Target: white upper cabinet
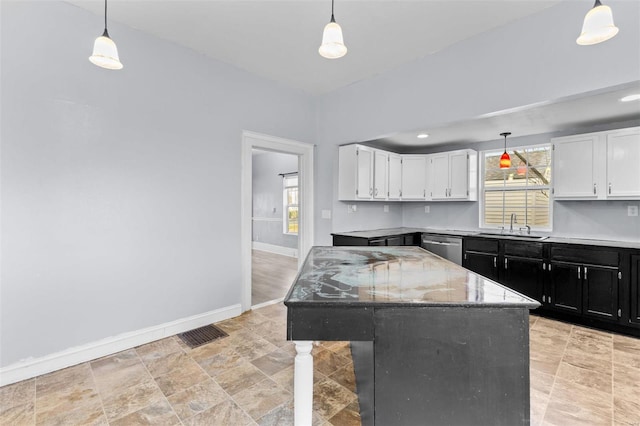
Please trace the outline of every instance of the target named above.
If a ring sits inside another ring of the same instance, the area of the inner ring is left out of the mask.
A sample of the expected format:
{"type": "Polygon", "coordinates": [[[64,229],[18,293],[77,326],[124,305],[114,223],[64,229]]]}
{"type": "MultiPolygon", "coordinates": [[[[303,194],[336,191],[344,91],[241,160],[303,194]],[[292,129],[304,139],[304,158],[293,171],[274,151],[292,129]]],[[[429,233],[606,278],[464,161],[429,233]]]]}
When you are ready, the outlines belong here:
{"type": "Polygon", "coordinates": [[[640,127],[631,128],[563,137],[552,139],[554,162],[554,198],[558,200],[573,199],[577,200],[600,199],[640,199],[640,127]]]}
{"type": "Polygon", "coordinates": [[[369,200],[373,198],[373,149],[358,145],[339,146],[339,181],[338,196],[339,200],[369,200]]]}
{"type": "Polygon", "coordinates": [[[402,192],[402,157],[398,154],[390,153],[388,157],[388,200],[399,200],[401,196],[402,192]]]}
{"type": "Polygon", "coordinates": [[[477,201],[477,155],[476,151],[468,149],[435,154],[429,155],[431,181],[429,185],[431,199],[435,201],[477,201]]]}
{"type": "Polygon", "coordinates": [[[640,198],[640,127],[636,128],[626,129],[610,132],[606,135],[607,153],[607,198],[622,198],[626,199],[635,198],[640,198]]]}
{"type": "Polygon", "coordinates": [[[426,166],[427,156],[423,155],[402,155],[402,183],[401,196],[402,200],[425,200],[426,196],[426,166]]]}
{"type": "Polygon", "coordinates": [[[342,201],[370,200],[375,201],[391,200],[406,201],[419,201],[442,200],[453,201],[468,200],[475,201],[477,197],[477,153],[472,150],[463,150],[427,155],[402,155],[357,144],[339,146],[338,191],[338,199],[342,201]]]}
{"type": "Polygon", "coordinates": [[[388,169],[389,153],[382,151],[376,149],[373,153],[374,158],[373,177],[373,199],[387,199],[388,169]]]}
{"type": "Polygon", "coordinates": [[[602,184],[598,185],[598,170],[595,162],[600,135],[588,134],[553,139],[553,155],[554,195],[556,199],[567,198],[594,199],[598,198],[598,193],[604,191],[602,184]]]}

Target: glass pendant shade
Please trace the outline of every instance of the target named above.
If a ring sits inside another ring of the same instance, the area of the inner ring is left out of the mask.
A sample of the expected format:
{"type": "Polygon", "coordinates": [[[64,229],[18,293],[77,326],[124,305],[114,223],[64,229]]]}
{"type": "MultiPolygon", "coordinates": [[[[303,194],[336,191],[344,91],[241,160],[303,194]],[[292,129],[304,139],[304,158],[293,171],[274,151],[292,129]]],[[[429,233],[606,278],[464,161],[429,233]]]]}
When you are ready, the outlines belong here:
{"type": "Polygon", "coordinates": [[[509,132],[504,132],[499,135],[504,137],[504,152],[500,158],[499,165],[500,169],[507,169],[511,167],[511,160],[509,154],[507,153],[506,146],[506,137],[512,134],[509,132]]]}
{"type": "Polygon", "coordinates": [[[332,17],[332,21],[325,26],[323,34],[322,43],[318,50],[320,55],[329,59],[335,59],[344,56],[347,52],[347,48],[344,44],[341,27],[336,23],[332,17]]]}
{"type": "Polygon", "coordinates": [[[500,168],[502,169],[506,169],[511,167],[511,161],[510,157],[506,151],[502,154],[502,155],[500,159],[500,168]]]}
{"type": "Polygon", "coordinates": [[[596,0],[594,7],[586,14],[583,24],[582,31],[576,42],[580,45],[591,45],[603,42],[615,36],[619,30],[614,24],[611,8],[600,3],[600,0],[596,0]]]}
{"type": "Polygon", "coordinates": [[[89,58],[92,63],[100,67],[115,70],[123,69],[123,64],[120,62],[116,45],[111,38],[109,38],[106,28],[104,34],[96,39],[94,44],[93,53],[89,58]]]}

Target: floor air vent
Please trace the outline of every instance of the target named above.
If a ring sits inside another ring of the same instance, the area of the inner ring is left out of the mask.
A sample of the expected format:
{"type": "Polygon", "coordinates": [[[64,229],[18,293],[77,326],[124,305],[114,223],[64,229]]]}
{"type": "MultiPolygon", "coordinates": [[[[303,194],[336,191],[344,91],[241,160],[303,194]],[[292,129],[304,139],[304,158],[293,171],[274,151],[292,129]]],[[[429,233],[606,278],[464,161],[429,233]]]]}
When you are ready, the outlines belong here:
{"type": "Polygon", "coordinates": [[[228,334],[219,328],[213,325],[209,325],[202,327],[178,334],[182,341],[191,348],[194,348],[211,342],[219,338],[228,336],[228,334]]]}

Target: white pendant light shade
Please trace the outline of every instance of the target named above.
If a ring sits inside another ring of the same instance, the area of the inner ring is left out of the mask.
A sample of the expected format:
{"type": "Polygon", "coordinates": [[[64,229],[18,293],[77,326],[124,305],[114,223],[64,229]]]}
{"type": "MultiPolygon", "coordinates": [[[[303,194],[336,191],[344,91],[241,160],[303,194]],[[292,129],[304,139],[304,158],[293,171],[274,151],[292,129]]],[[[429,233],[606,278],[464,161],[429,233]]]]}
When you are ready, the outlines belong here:
{"type": "Polygon", "coordinates": [[[347,52],[347,48],[344,44],[341,27],[333,20],[325,26],[323,33],[322,43],[318,50],[320,55],[329,59],[335,59],[344,56],[347,52]]]}
{"type": "Polygon", "coordinates": [[[100,67],[115,70],[123,69],[123,64],[120,62],[116,45],[105,30],[102,36],[98,37],[95,41],[92,55],[88,58],[92,63],[100,67]]]}
{"type": "Polygon", "coordinates": [[[603,42],[615,36],[619,30],[614,24],[611,8],[600,3],[600,0],[596,0],[594,7],[586,14],[580,36],[576,40],[577,44],[582,45],[591,45],[603,42]]]}

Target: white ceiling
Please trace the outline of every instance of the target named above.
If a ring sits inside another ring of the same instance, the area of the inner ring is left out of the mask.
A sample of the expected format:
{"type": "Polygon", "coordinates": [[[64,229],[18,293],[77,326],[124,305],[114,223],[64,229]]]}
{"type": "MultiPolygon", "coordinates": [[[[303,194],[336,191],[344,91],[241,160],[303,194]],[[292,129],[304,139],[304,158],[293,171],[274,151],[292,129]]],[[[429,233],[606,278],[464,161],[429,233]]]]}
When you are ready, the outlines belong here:
{"type": "MultiPolygon", "coordinates": [[[[374,76],[438,51],[465,39],[553,6],[561,1],[533,0],[335,0],[335,19],[343,28],[345,43],[349,50],[345,57],[334,60],[323,59],[317,52],[321,39],[323,26],[330,20],[331,0],[109,0],[109,22],[116,21],[138,30],[175,43],[281,84],[314,95],[319,95],[374,76]]],[[[640,93],[640,82],[543,104],[526,106],[510,111],[502,111],[460,123],[446,123],[427,129],[416,129],[374,141],[375,145],[402,150],[417,146],[497,140],[501,131],[513,131],[513,137],[556,131],[621,119],[640,118],[640,101],[625,104],[617,101],[623,94],[640,93]],[[426,131],[431,137],[418,140],[415,135],[420,131],[426,131]]],[[[72,4],[96,13],[96,35],[101,30],[104,8],[104,0],[67,0],[72,4]]],[[[120,47],[122,60],[126,67],[125,45],[128,41],[110,24],[110,34],[120,47]]]]}
{"type": "MultiPolygon", "coordinates": [[[[381,73],[443,49],[455,43],[557,4],[560,0],[340,0],[335,1],[335,19],[342,27],[348,52],[345,57],[333,60],[322,58],[318,53],[323,28],[330,20],[332,0],[201,0],[197,1],[181,0],[110,0],[108,4],[109,22],[116,21],[128,26],[189,48],[252,73],[314,95],[325,93],[381,73]]],[[[103,17],[105,3],[101,0],[70,0],[66,1],[103,17]]],[[[110,35],[120,47],[127,43],[111,25],[110,35]]],[[[96,26],[100,27],[102,20],[96,18],[96,26]]],[[[126,65],[126,55],[120,59],[126,65]]]]}
{"type": "Polygon", "coordinates": [[[505,111],[499,111],[462,122],[444,124],[430,128],[421,128],[368,142],[379,147],[405,149],[418,146],[478,142],[501,139],[500,132],[512,132],[511,137],[515,137],[569,130],[576,130],[600,124],[636,119],[640,119],[640,100],[629,102],[621,102],[620,99],[630,94],[640,94],[640,80],[628,84],[558,100],[520,107],[505,111]],[[416,138],[419,133],[426,133],[430,136],[426,139],[416,138]]]}

